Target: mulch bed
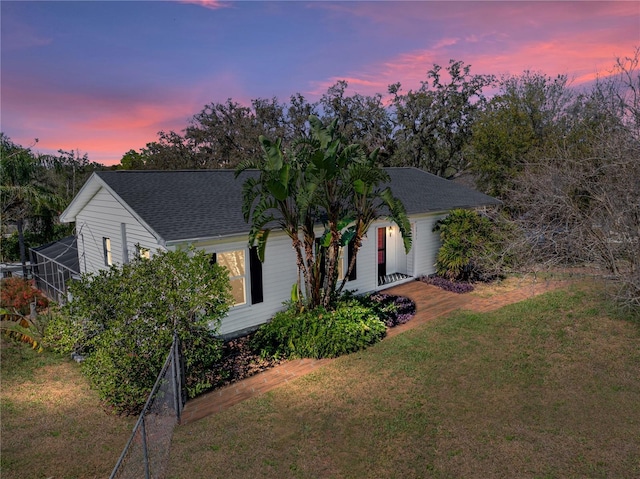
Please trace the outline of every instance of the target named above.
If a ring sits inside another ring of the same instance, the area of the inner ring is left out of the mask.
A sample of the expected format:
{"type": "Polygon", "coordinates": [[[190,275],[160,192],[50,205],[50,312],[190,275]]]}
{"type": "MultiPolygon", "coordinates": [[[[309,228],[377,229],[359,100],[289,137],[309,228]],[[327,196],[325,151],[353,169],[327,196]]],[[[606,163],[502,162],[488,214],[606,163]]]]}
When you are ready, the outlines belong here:
{"type": "Polygon", "coordinates": [[[213,385],[213,389],[217,389],[232,383],[242,380],[271,368],[285,361],[284,359],[277,359],[266,357],[262,357],[251,349],[250,343],[254,333],[231,340],[226,341],[223,346],[223,355],[221,360],[211,372],[207,376],[213,385]]]}
{"type": "MultiPolygon", "coordinates": [[[[250,346],[253,334],[249,334],[226,342],[223,347],[223,358],[207,376],[215,390],[232,383],[242,380],[266,370],[286,361],[286,359],[275,359],[261,356],[253,351],[250,346]]],[[[394,313],[384,314],[381,318],[388,329],[407,322],[415,315],[416,309],[415,304],[410,298],[382,293],[373,293],[370,298],[380,303],[382,307],[392,304],[396,307],[394,313]]]]}

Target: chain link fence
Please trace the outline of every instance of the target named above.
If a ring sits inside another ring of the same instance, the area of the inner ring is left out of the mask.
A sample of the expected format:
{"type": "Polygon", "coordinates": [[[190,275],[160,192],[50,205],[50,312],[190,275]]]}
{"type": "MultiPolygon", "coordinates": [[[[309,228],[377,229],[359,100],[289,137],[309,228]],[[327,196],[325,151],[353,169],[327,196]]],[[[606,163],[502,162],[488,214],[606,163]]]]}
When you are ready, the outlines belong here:
{"type": "Polygon", "coordinates": [[[179,339],[174,335],[173,344],[163,367],[135,426],[133,432],[109,479],[156,479],[164,477],[167,464],[174,427],[179,423],[182,410],[186,400],[184,384],[184,372],[179,339]]]}

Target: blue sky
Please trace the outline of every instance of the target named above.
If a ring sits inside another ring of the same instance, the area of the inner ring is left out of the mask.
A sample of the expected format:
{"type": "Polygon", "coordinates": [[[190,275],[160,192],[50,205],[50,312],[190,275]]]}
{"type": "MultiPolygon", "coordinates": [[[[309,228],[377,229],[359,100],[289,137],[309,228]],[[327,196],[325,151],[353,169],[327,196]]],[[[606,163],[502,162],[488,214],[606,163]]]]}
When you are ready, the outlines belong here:
{"type": "Polygon", "coordinates": [[[385,93],[389,83],[401,82],[404,90],[417,89],[434,62],[444,66],[452,58],[472,65],[471,73],[518,74],[527,69],[552,75],[567,74],[576,84],[589,81],[613,66],[616,56],[631,55],[640,41],[640,2],[515,2],[357,1],[353,2],[255,1],[225,2],[203,1],[4,1],[0,1],[1,17],[1,130],[25,147],[40,139],[34,150],[45,153],[76,149],[98,163],[115,164],[128,149],[140,149],[148,142],[156,140],[158,130],[181,130],[205,104],[231,99],[247,105],[251,99],[277,97],[283,102],[296,92],[313,102],[340,78],[350,82],[347,92],[364,94],[385,93]]]}

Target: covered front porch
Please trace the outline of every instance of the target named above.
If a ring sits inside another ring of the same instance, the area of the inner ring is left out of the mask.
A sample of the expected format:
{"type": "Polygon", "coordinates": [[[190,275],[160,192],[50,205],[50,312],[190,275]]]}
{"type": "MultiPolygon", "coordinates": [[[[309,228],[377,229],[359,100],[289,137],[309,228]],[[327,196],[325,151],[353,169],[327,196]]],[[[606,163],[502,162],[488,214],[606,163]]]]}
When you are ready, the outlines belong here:
{"type": "Polygon", "coordinates": [[[410,281],[414,279],[413,266],[413,249],[407,254],[404,249],[403,239],[397,226],[395,225],[377,227],[376,235],[377,261],[377,287],[386,287],[410,281]]]}

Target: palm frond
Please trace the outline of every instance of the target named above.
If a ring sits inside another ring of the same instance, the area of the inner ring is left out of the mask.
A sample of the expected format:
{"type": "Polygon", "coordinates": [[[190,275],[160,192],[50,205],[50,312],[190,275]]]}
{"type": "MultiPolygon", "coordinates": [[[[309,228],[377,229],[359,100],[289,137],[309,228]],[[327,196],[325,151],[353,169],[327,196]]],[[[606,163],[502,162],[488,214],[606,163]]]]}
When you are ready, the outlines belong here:
{"type": "Polygon", "coordinates": [[[234,174],[235,179],[243,172],[250,169],[260,169],[260,160],[250,159],[246,159],[241,161],[236,168],[234,174]]]}
{"type": "Polygon", "coordinates": [[[42,334],[29,318],[21,314],[14,310],[12,311],[5,308],[0,308],[0,315],[3,319],[0,322],[0,330],[11,339],[31,345],[34,350],[40,352],[44,351],[41,341],[42,334]]]}

